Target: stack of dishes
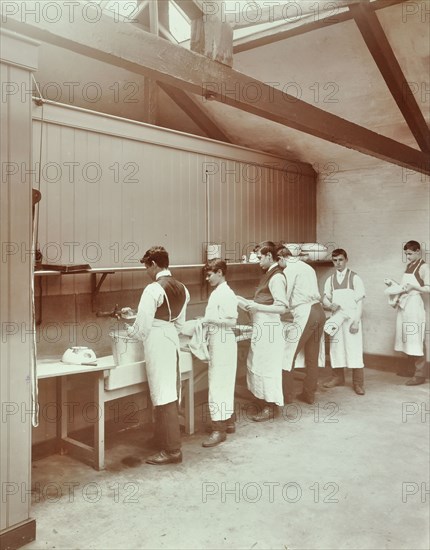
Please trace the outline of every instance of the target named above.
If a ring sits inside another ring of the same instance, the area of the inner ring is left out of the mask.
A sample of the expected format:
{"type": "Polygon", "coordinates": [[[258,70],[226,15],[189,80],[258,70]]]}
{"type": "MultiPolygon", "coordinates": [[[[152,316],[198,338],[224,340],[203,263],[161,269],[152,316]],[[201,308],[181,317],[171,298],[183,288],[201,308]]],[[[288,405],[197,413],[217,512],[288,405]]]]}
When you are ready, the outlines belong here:
{"type": "Polygon", "coordinates": [[[301,252],[302,246],[301,244],[295,243],[284,243],[285,248],[286,248],[291,252],[292,256],[299,256],[301,252]]]}
{"type": "Polygon", "coordinates": [[[304,243],[301,247],[301,252],[307,255],[310,261],[321,261],[326,259],[328,254],[328,248],[324,245],[317,243],[304,243]]]}

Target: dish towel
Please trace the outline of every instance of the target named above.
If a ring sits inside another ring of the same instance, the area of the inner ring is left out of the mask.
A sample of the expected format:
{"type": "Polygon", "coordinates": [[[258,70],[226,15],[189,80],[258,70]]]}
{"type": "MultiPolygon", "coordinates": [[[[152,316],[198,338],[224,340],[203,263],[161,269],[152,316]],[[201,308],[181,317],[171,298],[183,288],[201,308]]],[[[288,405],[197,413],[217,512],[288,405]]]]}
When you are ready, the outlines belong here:
{"type": "MultiPolygon", "coordinates": [[[[186,334],[191,335],[191,339],[188,345],[191,352],[199,359],[204,362],[209,362],[209,352],[207,343],[208,335],[208,330],[206,326],[204,326],[201,319],[197,319],[195,320],[186,322],[186,334]]],[[[180,332],[184,333],[184,329],[180,332]]]]}
{"type": "Polygon", "coordinates": [[[338,331],[340,327],[346,320],[350,318],[349,313],[344,310],[340,309],[333,315],[327,320],[324,326],[324,331],[330,336],[334,336],[338,331]]]}
{"type": "Polygon", "coordinates": [[[384,294],[388,296],[388,302],[391,307],[396,308],[404,309],[407,298],[407,294],[402,286],[395,281],[391,279],[384,279],[384,283],[388,286],[384,291],[384,294]]]}

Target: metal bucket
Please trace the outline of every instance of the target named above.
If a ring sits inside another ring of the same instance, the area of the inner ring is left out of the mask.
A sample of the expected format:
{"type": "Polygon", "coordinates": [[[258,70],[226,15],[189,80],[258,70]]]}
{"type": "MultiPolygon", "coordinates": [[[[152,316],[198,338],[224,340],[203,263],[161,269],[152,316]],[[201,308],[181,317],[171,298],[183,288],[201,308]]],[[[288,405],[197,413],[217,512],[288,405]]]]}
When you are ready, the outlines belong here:
{"type": "Polygon", "coordinates": [[[126,330],[119,330],[108,334],[112,340],[112,349],[115,365],[122,365],[144,361],[144,350],[142,341],[136,338],[129,337],[126,330]]]}

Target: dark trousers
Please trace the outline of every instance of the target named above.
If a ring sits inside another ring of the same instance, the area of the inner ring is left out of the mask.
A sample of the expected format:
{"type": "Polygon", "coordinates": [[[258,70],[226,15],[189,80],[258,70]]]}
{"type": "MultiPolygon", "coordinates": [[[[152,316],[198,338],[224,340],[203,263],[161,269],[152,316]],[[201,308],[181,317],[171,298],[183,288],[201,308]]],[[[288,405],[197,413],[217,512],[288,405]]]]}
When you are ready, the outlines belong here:
{"type": "Polygon", "coordinates": [[[318,378],[318,363],[320,344],[326,319],[322,305],[319,302],[311,306],[308,320],[299,340],[293,362],[293,367],[291,371],[283,371],[283,386],[284,400],[289,396],[293,396],[294,382],[294,377],[293,373],[295,360],[299,352],[304,349],[305,356],[306,372],[303,387],[303,393],[310,395],[314,394],[317,388],[318,378]]]}
{"type": "MultiPolygon", "coordinates": [[[[362,385],[364,384],[364,368],[353,368],[355,369],[350,369],[352,372],[352,378],[353,384],[357,384],[362,385]]],[[[344,382],[345,384],[345,368],[334,368],[336,369],[331,369],[332,373],[333,376],[337,376],[343,384],[344,382]]]]}
{"type": "Polygon", "coordinates": [[[413,376],[421,378],[426,378],[427,374],[426,363],[426,359],[425,355],[423,356],[408,356],[412,358],[413,364],[413,369],[414,373],[413,376]]]}
{"type": "Polygon", "coordinates": [[[178,409],[178,402],[175,401],[164,405],[156,406],[154,409],[154,413],[156,429],[155,437],[161,450],[172,451],[181,449],[181,442],[178,409]]]}

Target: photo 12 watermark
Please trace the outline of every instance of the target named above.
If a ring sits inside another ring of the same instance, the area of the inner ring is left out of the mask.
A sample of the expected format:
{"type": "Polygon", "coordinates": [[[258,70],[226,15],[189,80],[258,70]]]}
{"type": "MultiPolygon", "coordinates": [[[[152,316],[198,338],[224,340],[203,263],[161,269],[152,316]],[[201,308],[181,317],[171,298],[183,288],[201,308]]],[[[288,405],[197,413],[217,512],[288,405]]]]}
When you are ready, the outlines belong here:
{"type": "Polygon", "coordinates": [[[408,481],[406,482],[402,482],[401,489],[401,494],[402,502],[406,504],[411,502],[415,503],[420,502],[425,505],[429,499],[430,491],[430,487],[428,482],[420,481],[421,482],[413,481],[408,481]]]}
{"type": "Polygon", "coordinates": [[[221,482],[207,481],[202,484],[202,503],[215,502],[224,503],[254,503],[263,502],[277,504],[287,503],[288,504],[295,504],[299,502],[303,499],[309,500],[311,497],[314,503],[323,504],[335,504],[339,503],[339,494],[340,488],[338,483],[333,481],[324,482],[316,481],[310,485],[297,482],[298,481],[288,481],[284,483],[276,481],[267,481],[259,482],[255,481],[239,482],[221,482]]]}
{"type": "MultiPolygon", "coordinates": [[[[291,424],[295,424],[301,421],[312,422],[318,424],[336,424],[340,422],[339,414],[341,410],[339,404],[333,401],[323,403],[316,403],[311,406],[304,407],[297,403],[291,403],[279,408],[277,415],[267,421],[270,423],[283,421],[291,424]]],[[[202,423],[209,423],[213,417],[229,419],[231,417],[235,418],[235,422],[254,423],[253,417],[260,412],[259,406],[254,403],[241,404],[235,403],[232,411],[231,405],[224,402],[215,402],[211,401],[200,406],[199,413],[202,423]]]]}
{"type": "Polygon", "coordinates": [[[427,402],[403,402],[401,411],[402,417],[402,423],[406,423],[410,421],[417,422],[425,423],[429,422],[430,414],[430,404],[427,402]]]}
{"type": "Polygon", "coordinates": [[[107,16],[116,23],[134,23],[138,22],[137,16],[141,8],[140,2],[128,0],[111,1],[107,2],[70,0],[45,0],[33,1],[27,0],[23,1],[3,0],[1,3],[1,20],[3,24],[8,22],[9,19],[14,19],[25,23],[34,24],[47,23],[51,24],[62,23],[78,23],[95,24],[101,21],[104,16],[107,16]]]}
{"type": "Polygon", "coordinates": [[[91,504],[95,504],[99,502],[103,499],[107,499],[112,502],[124,505],[129,504],[137,504],[141,503],[142,495],[142,488],[140,483],[136,482],[116,482],[103,484],[93,481],[85,483],[81,481],[64,481],[59,482],[55,481],[40,482],[36,482],[29,486],[24,482],[3,482],[1,488],[1,503],[6,504],[17,499],[22,503],[30,502],[33,504],[41,502],[56,503],[60,502],[65,503],[74,503],[78,502],[91,504]]]}

